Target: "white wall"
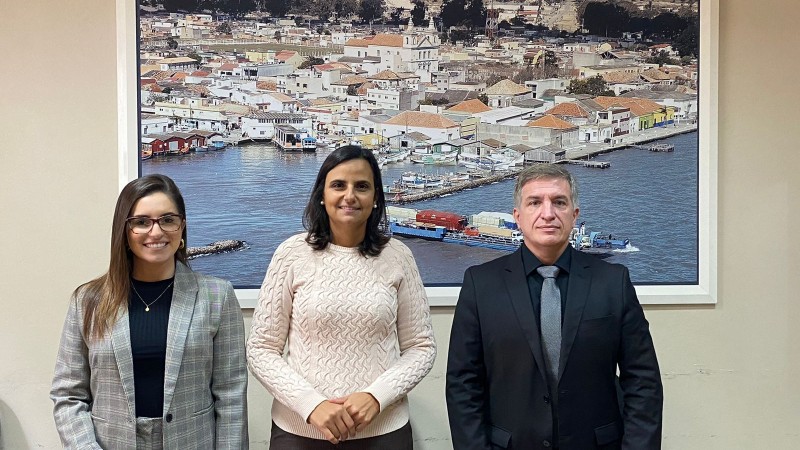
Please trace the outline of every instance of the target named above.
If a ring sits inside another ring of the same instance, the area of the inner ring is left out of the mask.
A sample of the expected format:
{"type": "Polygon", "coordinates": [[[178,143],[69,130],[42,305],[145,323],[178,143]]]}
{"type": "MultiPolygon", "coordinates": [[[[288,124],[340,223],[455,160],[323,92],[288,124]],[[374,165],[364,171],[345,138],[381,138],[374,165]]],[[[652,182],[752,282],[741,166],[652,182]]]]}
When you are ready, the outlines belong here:
{"type": "MultiPolygon", "coordinates": [[[[800,95],[793,74],[800,71],[794,43],[800,4],[794,0],[723,0],[720,9],[718,304],[712,307],[646,307],[661,363],[666,394],[664,436],[664,449],[796,449],[800,440],[800,325],[800,246],[796,235],[800,190],[795,114],[800,95]],[[771,89],[752,90],[767,81],[771,89]]],[[[71,289],[101,272],[106,264],[112,207],[119,188],[117,138],[115,4],[105,0],[74,0],[66,3],[40,0],[3,0],[0,15],[0,56],[22,70],[4,70],[0,76],[2,140],[0,171],[0,237],[0,449],[58,448],[48,393],[61,325],[71,289]]],[[[418,450],[449,449],[442,382],[452,310],[442,307],[433,315],[440,356],[432,372],[412,394],[412,413],[418,450]]],[[[269,405],[262,388],[254,383],[250,391],[252,448],[266,448],[269,405]]]]}

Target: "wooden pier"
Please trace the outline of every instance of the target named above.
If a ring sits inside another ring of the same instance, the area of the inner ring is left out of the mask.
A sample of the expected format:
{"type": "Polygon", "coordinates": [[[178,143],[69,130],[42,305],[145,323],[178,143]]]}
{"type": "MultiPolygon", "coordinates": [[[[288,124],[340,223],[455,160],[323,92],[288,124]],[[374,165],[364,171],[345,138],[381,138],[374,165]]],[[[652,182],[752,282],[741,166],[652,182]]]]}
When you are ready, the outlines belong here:
{"type": "Polygon", "coordinates": [[[566,159],[568,160],[563,160],[565,163],[577,165],[581,165],[585,167],[594,168],[598,168],[603,169],[610,168],[611,163],[606,161],[593,161],[574,159],[566,159]]]}
{"type": "Polygon", "coordinates": [[[634,148],[647,150],[653,152],[673,152],[675,148],[674,144],[655,143],[657,144],[652,144],[648,146],[644,145],[630,145],[634,148]]]}
{"type": "Polygon", "coordinates": [[[405,194],[387,195],[385,200],[389,203],[401,204],[436,198],[441,196],[458,192],[462,190],[473,188],[496,182],[517,176],[523,168],[517,168],[480,178],[463,182],[440,188],[413,194],[405,194]]]}

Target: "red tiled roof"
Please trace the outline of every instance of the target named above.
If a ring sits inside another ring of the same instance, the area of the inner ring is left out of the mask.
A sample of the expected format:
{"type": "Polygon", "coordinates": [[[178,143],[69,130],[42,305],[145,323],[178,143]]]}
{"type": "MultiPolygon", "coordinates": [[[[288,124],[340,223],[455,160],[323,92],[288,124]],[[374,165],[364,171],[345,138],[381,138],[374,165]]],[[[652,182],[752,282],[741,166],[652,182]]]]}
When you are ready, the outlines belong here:
{"type": "Polygon", "coordinates": [[[345,44],[346,46],[357,47],[367,47],[371,45],[377,46],[398,47],[403,47],[403,36],[398,34],[387,34],[382,33],[372,36],[368,36],[362,39],[356,38],[348,40],[345,44]]]}
{"type": "Polygon", "coordinates": [[[399,125],[403,125],[426,128],[438,128],[440,129],[458,127],[458,124],[442,115],[431,113],[415,111],[404,111],[385,122],[386,124],[399,125]]]}
{"type": "Polygon", "coordinates": [[[272,91],[276,91],[277,89],[277,83],[274,81],[257,81],[256,84],[256,88],[262,90],[272,91]]]}
{"type": "Polygon", "coordinates": [[[635,115],[640,116],[664,109],[664,107],[657,103],[651,100],[634,97],[627,98],[625,97],[612,97],[600,96],[593,99],[604,108],[620,107],[627,108],[635,115]]]}
{"type": "Polygon", "coordinates": [[[492,110],[492,108],[484,104],[481,100],[477,99],[472,99],[463,101],[446,110],[447,111],[455,112],[478,113],[492,110]]]}
{"type": "Polygon", "coordinates": [[[520,85],[516,83],[509,79],[504,79],[486,89],[485,94],[488,95],[518,95],[528,93],[532,91],[530,89],[520,85]]]}
{"type": "Polygon", "coordinates": [[[564,102],[559,104],[544,113],[546,114],[564,117],[579,117],[588,118],[590,114],[575,102],[564,102]]]}
{"type": "Polygon", "coordinates": [[[293,51],[284,50],[277,53],[276,52],[275,58],[276,60],[285,61],[297,55],[297,52],[293,51]]]}
{"type": "Polygon", "coordinates": [[[398,74],[392,71],[387,69],[377,73],[373,76],[369,76],[368,79],[379,80],[399,80],[402,78],[398,74]]]}
{"type": "Polygon", "coordinates": [[[567,129],[579,128],[573,124],[558,118],[552,115],[547,115],[531,121],[526,124],[526,126],[543,128],[560,129],[562,130],[567,129]]]}

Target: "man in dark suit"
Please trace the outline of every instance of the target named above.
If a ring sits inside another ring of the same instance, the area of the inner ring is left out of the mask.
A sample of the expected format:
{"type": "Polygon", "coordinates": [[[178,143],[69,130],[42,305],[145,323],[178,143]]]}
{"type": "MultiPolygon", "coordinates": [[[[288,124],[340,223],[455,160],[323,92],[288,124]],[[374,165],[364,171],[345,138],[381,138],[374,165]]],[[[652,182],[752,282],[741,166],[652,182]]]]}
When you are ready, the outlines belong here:
{"type": "Polygon", "coordinates": [[[515,449],[555,449],[568,450],[603,449],[648,450],[661,448],[663,393],[658,365],[650,331],[626,268],[573,249],[569,240],[579,212],[576,184],[571,174],[559,165],[535,165],[520,172],[515,191],[514,216],[525,238],[519,251],[467,270],[453,320],[448,357],[446,396],[454,450],[515,449]]]}

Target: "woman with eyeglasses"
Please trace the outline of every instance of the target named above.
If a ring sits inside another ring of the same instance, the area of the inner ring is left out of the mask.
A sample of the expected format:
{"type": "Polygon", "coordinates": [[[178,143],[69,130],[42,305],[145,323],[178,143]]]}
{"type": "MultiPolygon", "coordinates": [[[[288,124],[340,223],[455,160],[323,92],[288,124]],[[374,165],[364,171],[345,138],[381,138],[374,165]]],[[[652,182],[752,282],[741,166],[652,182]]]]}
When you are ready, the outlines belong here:
{"type": "Polygon", "coordinates": [[[248,449],[246,394],[247,378],[242,314],[231,283],[193,272],[187,264],[185,205],[181,194],[173,181],[164,175],[148,175],[133,181],[124,187],[117,200],[111,236],[111,256],[108,271],[98,278],[78,287],[71,298],[61,340],[51,391],[56,425],[65,449],[248,449]]]}
{"type": "Polygon", "coordinates": [[[428,302],[416,263],[410,251],[404,244],[383,234],[380,228],[385,221],[385,204],[380,171],[372,152],[356,146],[345,146],[334,151],[323,161],[304,214],[306,232],[287,239],[275,251],[262,285],[247,344],[249,369],[274,397],[270,449],[277,450],[345,449],[350,450],[409,450],[413,448],[407,394],[431,370],[436,352],[428,302]]]}

